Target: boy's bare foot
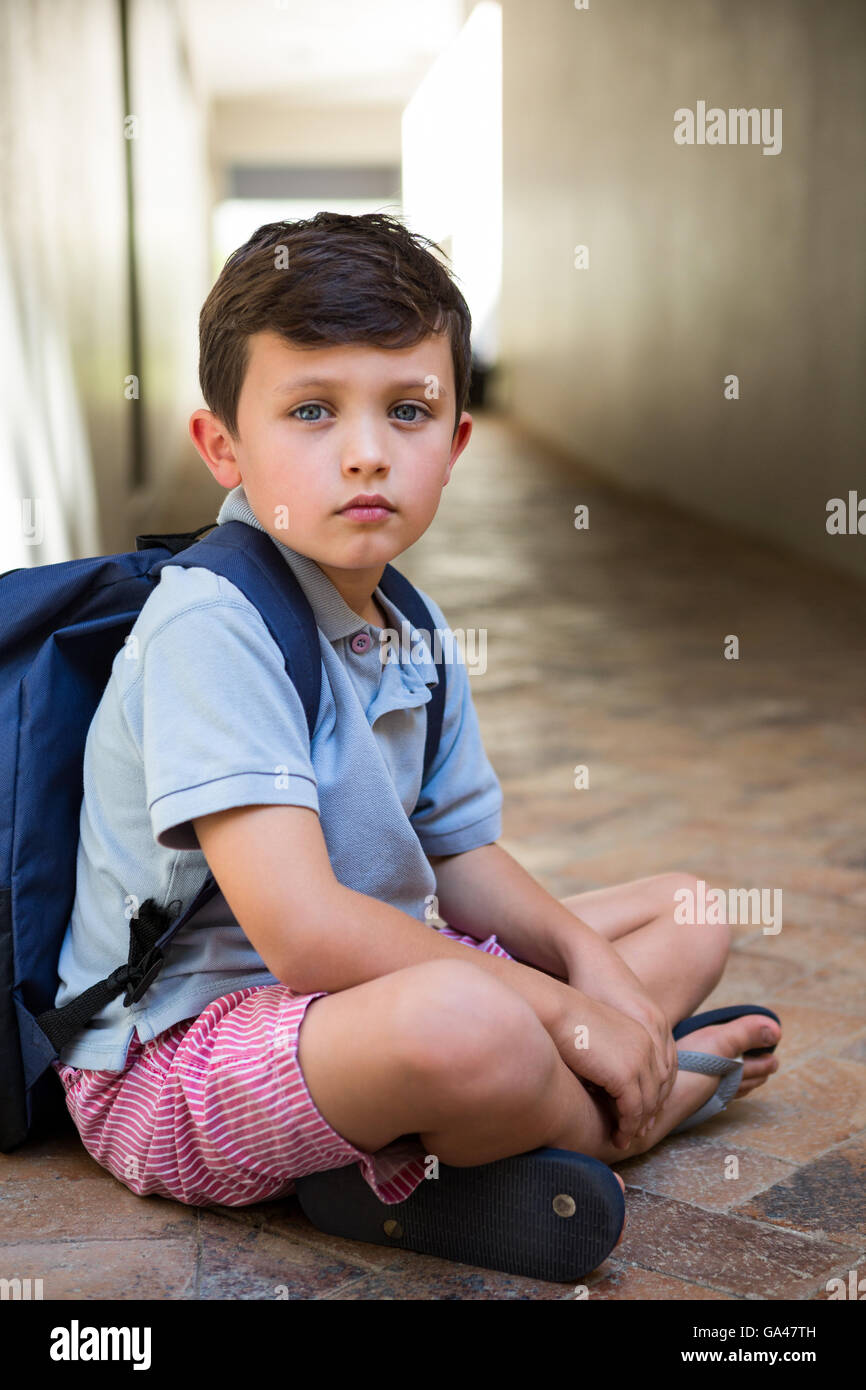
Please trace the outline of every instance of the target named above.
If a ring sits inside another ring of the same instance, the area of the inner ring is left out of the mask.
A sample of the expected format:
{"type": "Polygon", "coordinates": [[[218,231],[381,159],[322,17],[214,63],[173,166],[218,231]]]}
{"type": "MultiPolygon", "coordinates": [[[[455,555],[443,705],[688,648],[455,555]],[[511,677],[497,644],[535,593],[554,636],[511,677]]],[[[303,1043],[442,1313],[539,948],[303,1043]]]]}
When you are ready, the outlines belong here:
{"type": "MultiPolygon", "coordinates": [[[[712,1025],[689,1034],[679,1042],[678,1050],[713,1053],[719,1056],[735,1058],[752,1048],[773,1045],[781,1039],[781,1028],[775,1021],[762,1015],[747,1015],[727,1023],[712,1025]]],[[[734,1098],[740,1098],[766,1081],[768,1077],[778,1069],[778,1060],[772,1053],[758,1058],[745,1058],[741,1084],[734,1098]]]]}
{"type": "MultiPolygon", "coordinates": [[[[655,1122],[644,1134],[639,1134],[628,1149],[604,1153],[604,1162],[615,1163],[645,1152],[664,1137],[683,1120],[697,1111],[714,1093],[718,1085],[718,1078],[690,1072],[679,1071],[673,1089],[655,1122]]],[[[678,1051],[703,1052],[736,1059],[749,1049],[772,1045],[781,1039],[781,1025],[763,1015],[746,1015],[729,1022],[711,1025],[693,1032],[678,1042],[678,1051]]],[[[743,1097],[762,1084],[778,1069],[779,1063],[773,1053],[758,1058],[745,1058],[741,1084],[734,1099],[743,1097]]]]}

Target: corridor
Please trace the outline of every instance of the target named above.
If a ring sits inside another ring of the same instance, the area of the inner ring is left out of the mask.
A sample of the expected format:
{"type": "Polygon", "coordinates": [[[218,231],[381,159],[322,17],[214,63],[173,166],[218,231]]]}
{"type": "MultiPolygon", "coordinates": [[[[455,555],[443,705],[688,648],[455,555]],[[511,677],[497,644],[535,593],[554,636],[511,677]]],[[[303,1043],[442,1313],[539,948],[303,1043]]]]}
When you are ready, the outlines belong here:
{"type": "MultiPolygon", "coordinates": [[[[627,1228],[621,1245],[586,1281],[590,1299],[825,1299],[829,1280],[863,1270],[866,1245],[866,856],[862,792],[866,759],[866,613],[848,581],[670,508],[620,494],[495,416],[478,411],[472,440],[453,473],[434,525],[397,566],[437,599],[452,627],[486,634],[486,667],[471,678],[485,745],[502,783],[505,801],[503,846],[558,897],[671,870],[686,871],[719,889],[773,886],[783,897],[781,929],[739,923],[727,973],[705,1006],[747,1002],[766,1004],[782,1017],[778,1074],[718,1118],[618,1167],[627,1187],[627,1228]],[[739,660],[722,655],[729,634],[739,636],[739,660]],[[587,507],[588,527],[574,527],[577,506],[587,507]],[[574,787],[576,767],[585,767],[589,786],[574,787]]],[[[8,1268],[51,1270],[52,1297],[64,1299],[268,1299],[276,1296],[314,1300],[570,1299],[572,1289],[330,1237],[308,1223],[295,1198],[243,1209],[187,1209],[158,1197],[136,1198],[89,1158],[72,1132],[0,1158],[0,1241],[8,1268]]]]}

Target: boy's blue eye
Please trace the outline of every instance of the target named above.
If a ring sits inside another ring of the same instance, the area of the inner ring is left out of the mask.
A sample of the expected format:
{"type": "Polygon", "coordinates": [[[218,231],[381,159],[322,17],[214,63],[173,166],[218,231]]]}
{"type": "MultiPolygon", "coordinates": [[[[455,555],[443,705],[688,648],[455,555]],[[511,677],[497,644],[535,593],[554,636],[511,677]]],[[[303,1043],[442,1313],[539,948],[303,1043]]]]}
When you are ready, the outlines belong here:
{"type": "MultiPolygon", "coordinates": [[[[308,403],[290,410],[289,415],[305,422],[316,423],[322,417],[318,416],[303,416],[300,412],[309,411],[321,411],[326,408],[317,403],[308,403]]],[[[430,412],[415,402],[405,402],[394,407],[395,411],[409,410],[422,413],[421,418],[430,418],[430,412]]],[[[409,418],[405,417],[400,417],[404,423],[418,423],[418,415],[409,418]]]]}

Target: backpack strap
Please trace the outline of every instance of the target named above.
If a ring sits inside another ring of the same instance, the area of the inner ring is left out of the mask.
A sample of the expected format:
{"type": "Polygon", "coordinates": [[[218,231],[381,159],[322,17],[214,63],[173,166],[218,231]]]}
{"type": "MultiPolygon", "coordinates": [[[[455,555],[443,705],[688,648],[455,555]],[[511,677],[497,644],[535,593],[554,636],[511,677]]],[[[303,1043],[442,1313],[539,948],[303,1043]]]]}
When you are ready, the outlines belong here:
{"type": "Polygon", "coordinates": [[[180,553],[157,562],[148,573],[155,580],[165,566],[204,567],[224,577],[237,587],[260,614],[283,655],[287,674],[298,691],[304,706],[311,742],[317,718],[321,691],[321,657],[317,627],[311,607],[291,568],[282,560],[268,534],[240,521],[222,523],[209,535],[188,546],[180,553]]]}
{"type": "MultiPolygon", "coordinates": [[[[407,578],[390,564],[386,564],[380,584],[382,591],[409,620],[413,627],[429,634],[432,642],[434,627],[431,615],[419,593],[407,578]]],[[[434,642],[432,656],[440,647],[440,656],[435,662],[438,681],[432,688],[431,699],[427,705],[427,725],[422,782],[426,777],[439,745],[444,712],[446,688],[446,668],[441,656],[441,645],[434,642]]]]}
{"type": "Polygon", "coordinates": [[[206,902],[216,894],[219,886],[209,873],[207,879],[186,910],[173,922],[170,911],[161,907],[151,898],[141,904],[137,917],[130,920],[130,943],[128,962],[61,1007],[49,1009],[36,1017],[36,1022],[58,1054],[102,1008],[125,989],[123,1004],[127,1007],[138,1001],[161,970],[164,959],[164,950],[174,936],[206,902]]]}
{"type": "Polygon", "coordinates": [[[175,555],[198,540],[204,533],[214,528],[219,523],[211,522],[191,532],[185,533],[155,533],[136,536],[136,551],[161,548],[168,550],[171,554],[175,555]]]}
{"type": "MultiPolygon", "coordinates": [[[[155,576],[167,565],[200,566],[211,569],[235,584],[259,612],[284,656],[287,674],[297,688],[306,711],[311,741],[318,713],[321,690],[321,660],[317,627],[310,603],[291,568],[278,553],[269,534],[238,520],[224,523],[174,557],[157,562],[149,574],[155,576]]],[[[380,584],[384,594],[406,615],[413,627],[432,634],[435,625],[426,604],[410,581],[390,564],[386,564],[380,584]]],[[[445,664],[440,655],[435,663],[438,679],[428,703],[423,776],[427,773],[438,748],[443,720],[446,685],[445,664]]],[[[159,537],[161,541],[171,541],[173,537],[159,537]]]]}
{"type": "MultiPolygon", "coordinates": [[[[138,550],[154,544],[171,551],[171,555],[156,562],[147,573],[155,583],[165,565],[208,568],[232,582],[258,610],[284,657],[287,674],[296,686],[305,709],[311,742],[317,719],[321,693],[321,659],[318,630],[312,608],[290,566],[278,554],[268,534],[237,520],[219,525],[208,536],[197,539],[209,526],[190,533],[137,537],[138,550]]],[[[98,1012],[124,989],[124,1007],[139,1001],[161,970],[166,949],[173,937],[220,890],[211,872],[184,912],[173,921],[169,910],[149,899],[140,905],[137,916],[131,919],[128,962],[63,1006],[44,1011],[36,1020],[58,1054],[98,1012]]],[[[433,619],[413,584],[388,563],[380,583],[383,592],[408,618],[413,627],[433,634],[433,619]]],[[[438,679],[427,705],[424,777],[439,747],[445,700],[445,665],[440,656],[435,662],[438,679]]]]}

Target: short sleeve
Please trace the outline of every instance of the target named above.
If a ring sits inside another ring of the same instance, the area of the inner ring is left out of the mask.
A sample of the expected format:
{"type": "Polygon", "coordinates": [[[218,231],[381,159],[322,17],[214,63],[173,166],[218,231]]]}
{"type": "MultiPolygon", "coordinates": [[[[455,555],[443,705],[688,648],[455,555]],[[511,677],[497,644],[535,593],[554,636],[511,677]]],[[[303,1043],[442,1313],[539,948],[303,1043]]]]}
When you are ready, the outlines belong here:
{"type": "Polygon", "coordinates": [[[258,612],[238,589],[223,578],[209,574],[195,586],[191,577],[204,572],[193,568],[174,572],[170,583],[175,596],[156,610],[158,625],[142,632],[140,666],[123,697],[124,712],[142,757],[148,811],[155,840],[169,849],[199,849],[192,821],[195,817],[243,805],[270,804],[299,805],[320,811],[306,715],[299,694],[286,673],[282,654],[258,612]],[[184,583],[184,596],[211,594],[193,603],[176,603],[184,583]]]}
{"type": "Polygon", "coordinates": [[[446,695],[441,736],[438,751],[424,780],[410,821],[426,854],[435,856],[461,853],[495,841],[502,835],[502,793],[500,783],[484,749],[470,687],[470,678],[456,641],[448,636],[450,630],[440,609],[428,596],[419,590],[442,634],[443,655],[453,654],[453,660],[446,663],[446,695]]]}

